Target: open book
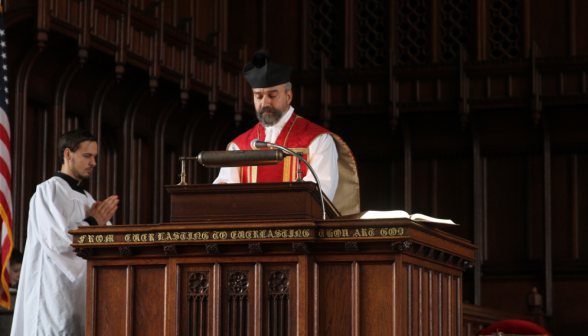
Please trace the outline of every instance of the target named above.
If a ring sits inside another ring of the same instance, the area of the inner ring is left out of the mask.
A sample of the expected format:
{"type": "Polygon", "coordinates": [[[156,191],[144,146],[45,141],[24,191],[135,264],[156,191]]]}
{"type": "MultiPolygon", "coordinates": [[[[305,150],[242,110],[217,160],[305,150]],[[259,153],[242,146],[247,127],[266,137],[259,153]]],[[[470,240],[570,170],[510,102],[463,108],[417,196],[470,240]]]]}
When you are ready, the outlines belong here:
{"type": "Polygon", "coordinates": [[[395,218],[406,218],[416,222],[428,224],[432,226],[439,227],[460,226],[449,219],[440,219],[428,216],[421,214],[414,214],[410,215],[406,212],[401,210],[395,210],[393,211],[367,211],[352,215],[341,217],[338,218],[361,219],[372,219],[395,218]]]}

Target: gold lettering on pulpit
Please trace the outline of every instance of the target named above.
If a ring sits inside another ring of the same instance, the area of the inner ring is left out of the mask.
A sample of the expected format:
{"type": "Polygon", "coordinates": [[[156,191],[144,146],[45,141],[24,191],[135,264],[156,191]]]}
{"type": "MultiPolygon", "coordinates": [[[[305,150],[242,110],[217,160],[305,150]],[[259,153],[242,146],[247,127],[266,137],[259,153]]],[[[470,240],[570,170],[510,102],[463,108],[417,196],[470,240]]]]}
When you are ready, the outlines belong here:
{"type": "Polygon", "coordinates": [[[374,228],[370,228],[368,231],[368,235],[371,237],[375,236],[375,230],[374,228]]]}
{"type": "Polygon", "coordinates": [[[176,241],[180,239],[180,234],[177,232],[176,231],[173,235],[173,240],[176,241]]]}
{"type": "Polygon", "coordinates": [[[274,236],[271,230],[268,230],[267,238],[274,238],[274,236]]]}
{"type": "MultiPolygon", "coordinates": [[[[77,243],[85,243],[87,238],[87,243],[109,243],[114,242],[114,235],[110,234],[112,235],[106,235],[106,238],[102,235],[83,235],[79,237],[77,243]]],[[[125,235],[125,241],[131,241],[131,236],[132,235],[129,234],[125,235]]]]}
{"type": "Polygon", "coordinates": [[[304,229],[303,232],[303,237],[309,237],[310,235],[310,229],[304,229]]]}
{"type": "Polygon", "coordinates": [[[187,234],[186,232],[182,232],[180,235],[180,240],[185,241],[183,240],[187,240],[186,237],[187,239],[186,234],[187,234]]]}
{"type": "Polygon", "coordinates": [[[333,236],[333,231],[332,229],[328,229],[327,232],[327,236],[328,238],[332,238],[333,236]]]}
{"type": "Polygon", "coordinates": [[[259,232],[258,230],[254,230],[253,233],[253,239],[258,239],[259,237],[259,232]]]}
{"type": "Polygon", "coordinates": [[[341,235],[341,230],[339,229],[335,229],[333,232],[334,237],[339,238],[341,235]]]}
{"type": "Polygon", "coordinates": [[[265,239],[266,237],[266,230],[261,230],[259,236],[260,234],[260,238],[265,239]]]}
{"type": "Polygon", "coordinates": [[[144,234],[141,234],[140,238],[142,242],[147,242],[148,240],[148,236],[145,232],[144,234]]]}
{"type": "Polygon", "coordinates": [[[355,229],[355,231],[353,235],[353,237],[361,237],[361,234],[359,229],[355,229]]]}
{"type": "Polygon", "coordinates": [[[318,233],[318,235],[320,238],[324,238],[325,236],[325,231],[324,229],[320,229],[318,233]]]}
{"type": "Polygon", "coordinates": [[[248,231],[245,233],[245,237],[248,239],[251,239],[252,237],[252,231],[248,231]]]}
{"type": "Polygon", "coordinates": [[[209,239],[209,235],[208,232],[202,232],[201,239],[202,240],[207,240],[209,239]]]}
{"type": "Polygon", "coordinates": [[[349,237],[348,229],[341,229],[342,233],[342,236],[345,237],[349,237]]]}
{"type": "Polygon", "coordinates": [[[167,241],[173,240],[172,239],[170,232],[165,233],[168,235],[165,237],[166,242],[167,241]]]}
{"type": "Polygon", "coordinates": [[[126,242],[130,242],[131,240],[131,236],[130,234],[126,234],[125,236],[125,240],[126,242]]]}

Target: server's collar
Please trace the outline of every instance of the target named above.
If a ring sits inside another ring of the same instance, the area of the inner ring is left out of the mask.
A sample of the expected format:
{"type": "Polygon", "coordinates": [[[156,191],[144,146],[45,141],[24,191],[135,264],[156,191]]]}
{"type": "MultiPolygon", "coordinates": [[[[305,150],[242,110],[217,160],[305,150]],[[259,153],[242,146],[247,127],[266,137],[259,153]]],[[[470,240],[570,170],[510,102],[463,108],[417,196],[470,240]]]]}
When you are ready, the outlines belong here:
{"type": "Polygon", "coordinates": [[[65,180],[73,190],[81,193],[85,195],[85,191],[81,185],[81,181],[78,180],[68,175],[61,172],[57,172],[53,175],[59,177],[65,180]]]}

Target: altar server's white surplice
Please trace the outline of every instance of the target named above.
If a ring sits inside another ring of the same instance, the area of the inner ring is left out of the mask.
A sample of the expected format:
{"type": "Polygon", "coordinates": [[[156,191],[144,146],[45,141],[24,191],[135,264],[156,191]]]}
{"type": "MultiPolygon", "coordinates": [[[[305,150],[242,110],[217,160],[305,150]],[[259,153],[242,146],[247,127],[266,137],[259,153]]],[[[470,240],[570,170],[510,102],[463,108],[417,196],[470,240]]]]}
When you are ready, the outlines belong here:
{"type": "Polygon", "coordinates": [[[54,336],[68,335],[75,336],[84,335],[86,288],[86,261],[76,256],[71,246],[72,236],[67,232],[88,224],[84,220],[90,207],[95,201],[89,193],[75,191],[63,178],[55,176],[37,186],[36,192],[31,199],[28,226],[28,233],[17,296],[11,336],[49,335],[54,336]]]}

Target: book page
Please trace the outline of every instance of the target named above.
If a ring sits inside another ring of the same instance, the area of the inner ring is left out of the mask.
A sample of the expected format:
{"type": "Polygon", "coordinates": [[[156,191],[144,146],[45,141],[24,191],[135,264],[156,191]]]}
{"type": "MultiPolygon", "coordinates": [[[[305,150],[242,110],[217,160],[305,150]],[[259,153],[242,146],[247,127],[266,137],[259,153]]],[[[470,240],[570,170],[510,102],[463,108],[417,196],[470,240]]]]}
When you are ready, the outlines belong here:
{"type": "Polygon", "coordinates": [[[366,211],[361,217],[361,219],[369,219],[390,218],[409,218],[409,214],[407,212],[400,210],[396,210],[392,211],[366,211]]]}
{"type": "Polygon", "coordinates": [[[421,222],[441,223],[446,224],[453,225],[457,225],[452,220],[446,219],[440,219],[432,217],[417,213],[410,216],[410,219],[414,221],[421,222]]]}

